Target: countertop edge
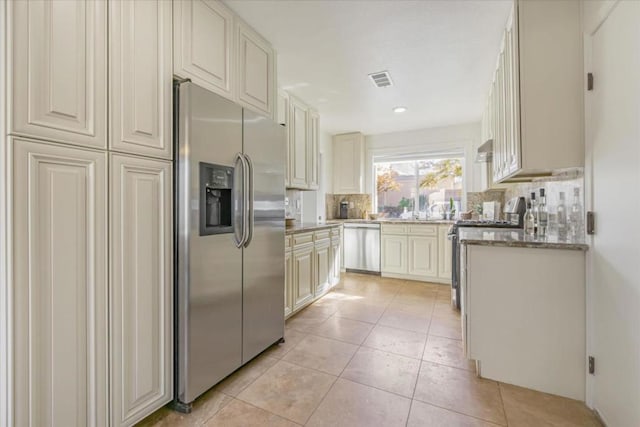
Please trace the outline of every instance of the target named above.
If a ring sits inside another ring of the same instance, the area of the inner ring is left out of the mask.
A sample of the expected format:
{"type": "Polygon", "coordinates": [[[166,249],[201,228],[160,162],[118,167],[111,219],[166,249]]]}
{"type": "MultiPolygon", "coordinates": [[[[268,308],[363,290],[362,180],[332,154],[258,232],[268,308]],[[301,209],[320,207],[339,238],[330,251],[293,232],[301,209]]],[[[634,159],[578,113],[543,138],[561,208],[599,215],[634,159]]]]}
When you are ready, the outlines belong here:
{"type": "Polygon", "coordinates": [[[337,223],[315,224],[302,224],[297,224],[293,226],[285,228],[285,235],[290,235],[302,233],[315,231],[325,229],[338,227],[342,224],[337,223]]]}
{"type": "Polygon", "coordinates": [[[521,247],[524,248],[547,249],[577,250],[581,251],[585,251],[589,250],[589,246],[587,244],[577,243],[564,243],[542,242],[511,241],[506,241],[492,240],[492,241],[472,239],[461,239],[459,243],[463,244],[483,246],[521,247]]]}

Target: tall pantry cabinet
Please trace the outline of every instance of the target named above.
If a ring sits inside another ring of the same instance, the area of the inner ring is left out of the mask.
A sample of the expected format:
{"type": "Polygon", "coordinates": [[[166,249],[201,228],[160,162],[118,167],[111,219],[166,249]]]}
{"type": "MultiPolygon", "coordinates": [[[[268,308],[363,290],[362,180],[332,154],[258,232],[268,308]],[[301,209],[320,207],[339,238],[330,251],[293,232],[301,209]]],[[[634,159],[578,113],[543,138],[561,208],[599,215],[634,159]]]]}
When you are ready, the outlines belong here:
{"type": "Polygon", "coordinates": [[[14,425],[85,426],[132,425],[171,400],[172,396],[172,136],[171,2],[162,0],[76,1],[15,1],[2,4],[7,22],[7,124],[2,143],[7,196],[8,274],[6,278],[9,314],[5,339],[11,352],[6,388],[0,389],[7,406],[0,405],[0,424],[14,425]]]}

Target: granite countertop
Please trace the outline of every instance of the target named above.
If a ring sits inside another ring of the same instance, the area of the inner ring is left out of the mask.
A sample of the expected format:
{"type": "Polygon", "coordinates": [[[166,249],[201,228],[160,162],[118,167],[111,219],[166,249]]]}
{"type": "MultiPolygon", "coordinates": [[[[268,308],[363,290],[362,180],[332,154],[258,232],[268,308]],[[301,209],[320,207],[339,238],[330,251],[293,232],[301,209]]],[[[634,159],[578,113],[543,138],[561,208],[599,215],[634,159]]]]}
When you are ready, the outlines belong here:
{"type": "Polygon", "coordinates": [[[291,226],[287,226],[285,229],[285,235],[297,234],[298,233],[309,232],[317,230],[330,228],[337,227],[341,224],[335,223],[328,223],[324,224],[312,223],[300,223],[296,222],[291,226]]]}
{"type": "Polygon", "coordinates": [[[335,219],[327,220],[327,223],[341,224],[344,223],[362,223],[385,224],[402,224],[441,225],[450,225],[454,223],[454,220],[414,220],[392,219],[388,219],[382,218],[377,220],[359,219],[335,219]]]}
{"type": "Polygon", "coordinates": [[[561,239],[553,235],[542,238],[526,235],[522,229],[471,228],[459,228],[459,241],[463,244],[467,244],[491,246],[499,246],[556,249],[579,250],[587,251],[589,247],[584,241],[584,239],[578,241],[567,239],[561,239]]]}

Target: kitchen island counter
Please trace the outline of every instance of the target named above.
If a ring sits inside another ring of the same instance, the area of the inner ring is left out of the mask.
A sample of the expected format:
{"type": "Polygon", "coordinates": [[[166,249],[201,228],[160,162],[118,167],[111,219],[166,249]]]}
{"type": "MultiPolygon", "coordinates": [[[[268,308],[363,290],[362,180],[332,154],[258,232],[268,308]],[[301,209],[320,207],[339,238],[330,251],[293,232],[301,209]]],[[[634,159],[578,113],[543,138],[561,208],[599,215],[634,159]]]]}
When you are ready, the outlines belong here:
{"type": "Polygon", "coordinates": [[[374,220],[362,219],[335,219],[327,220],[328,224],[358,223],[386,224],[409,224],[413,225],[417,224],[424,225],[451,225],[456,221],[452,220],[414,220],[392,219],[388,219],[383,218],[374,220]]]}
{"type": "Polygon", "coordinates": [[[522,247],[529,248],[556,249],[578,250],[585,251],[590,247],[585,243],[584,239],[577,240],[565,239],[561,239],[554,235],[548,236],[543,238],[526,235],[523,229],[472,228],[464,227],[459,229],[459,240],[461,244],[492,246],[522,247]]]}

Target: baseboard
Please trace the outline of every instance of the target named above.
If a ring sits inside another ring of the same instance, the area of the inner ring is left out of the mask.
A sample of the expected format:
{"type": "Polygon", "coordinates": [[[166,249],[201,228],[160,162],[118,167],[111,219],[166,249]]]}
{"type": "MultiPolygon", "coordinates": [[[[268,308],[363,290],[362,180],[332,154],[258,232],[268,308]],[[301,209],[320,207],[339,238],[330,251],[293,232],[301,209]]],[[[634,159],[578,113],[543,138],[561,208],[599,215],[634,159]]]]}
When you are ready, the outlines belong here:
{"type": "Polygon", "coordinates": [[[390,273],[384,273],[384,272],[380,274],[382,277],[409,280],[431,283],[446,285],[451,286],[451,280],[444,279],[435,277],[430,277],[410,275],[390,273]]]}
{"type": "Polygon", "coordinates": [[[602,417],[598,410],[594,408],[592,411],[595,416],[599,422],[600,422],[603,427],[608,427],[607,424],[602,417]]]}

